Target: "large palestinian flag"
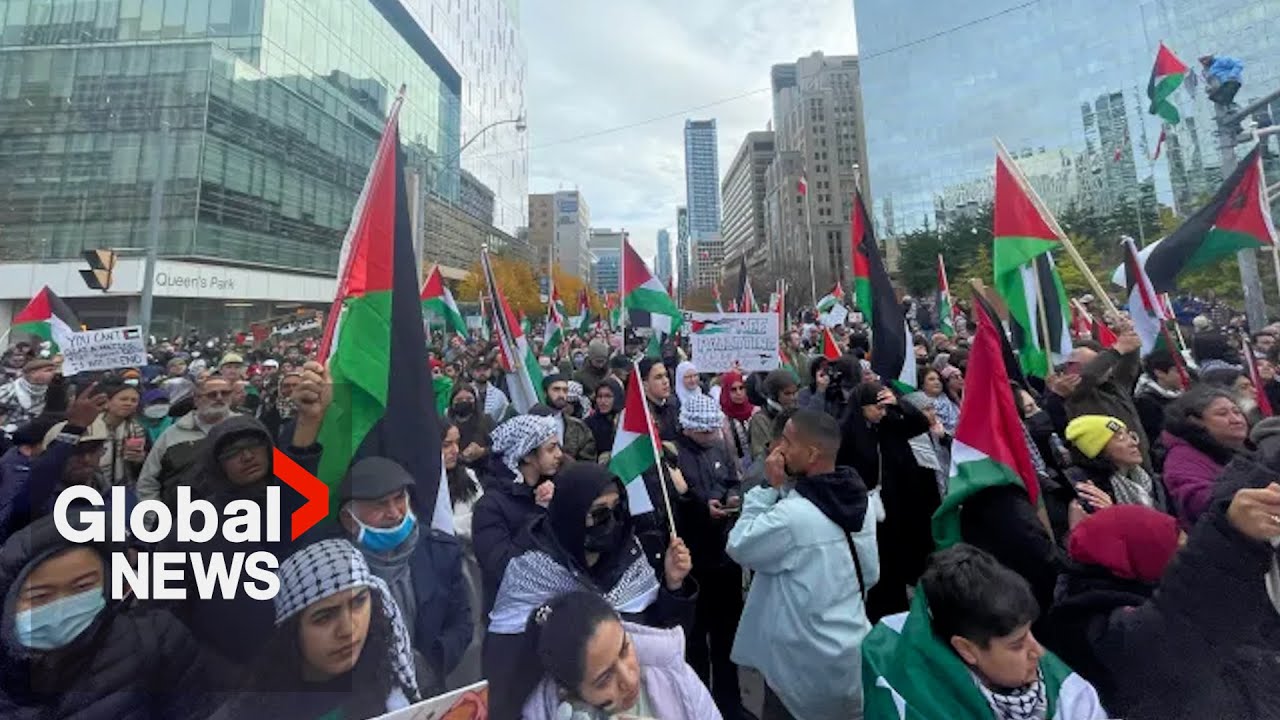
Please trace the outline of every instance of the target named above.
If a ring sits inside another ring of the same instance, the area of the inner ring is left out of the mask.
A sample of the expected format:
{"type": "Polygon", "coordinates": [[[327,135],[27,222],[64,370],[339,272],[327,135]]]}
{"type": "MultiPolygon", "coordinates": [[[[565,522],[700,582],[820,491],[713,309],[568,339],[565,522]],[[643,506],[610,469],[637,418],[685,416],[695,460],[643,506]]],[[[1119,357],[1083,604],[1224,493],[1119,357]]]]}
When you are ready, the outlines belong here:
{"type": "Polygon", "coordinates": [[[1059,228],[1002,145],[998,145],[995,169],[995,186],[993,242],[994,286],[1008,307],[1014,344],[1018,351],[1023,370],[1029,375],[1046,378],[1053,365],[1071,351],[1070,316],[1066,292],[1050,253],[1062,244],[1059,228]]]}
{"type": "Polygon", "coordinates": [[[1015,485],[1024,487],[1033,506],[1038,501],[1039,487],[1021,419],[1015,406],[1000,340],[1002,331],[985,307],[978,314],[978,329],[972,344],[959,420],[953,441],[949,483],[946,496],[933,518],[933,535],[940,549],[960,542],[960,514],[963,504],[978,491],[998,485],[1015,485]]]}
{"type": "Polygon", "coordinates": [[[668,335],[679,329],[682,321],[682,314],[677,304],[658,279],[652,275],[627,239],[623,239],[622,280],[622,305],[628,314],[629,321],[632,326],[649,327],[668,335]]]}
{"type": "Polygon", "coordinates": [[[487,250],[482,249],[481,260],[490,305],[494,308],[495,332],[504,369],[507,373],[507,390],[513,405],[519,413],[527,413],[530,407],[541,402],[543,398],[542,387],[543,376],[535,354],[520,320],[510,307],[493,271],[487,250]]]}
{"type": "Polygon", "coordinates": [[[1270,214],[1262,168],[1261,145],[1260,143],[1239,164],[1218,190],[1213,199],[1157,245],[1146,260],[1145,269],[1156,292],[1170,292],[1176,290],[1177,277],[1187,271],[1205,266],[1244,249],[1253,249],[1275,245],[1276,233],[1270,214]]]}
{"type": "Polygon", "coordinates": [[[423,311],[435,321],[442,323],[448,331],[454,332],[465,337],[468,333],[466,322],[459,310],[450,291],[444,284],[439,265],[435,265],[429,274],[421,292],[421,303],[423,311]]]}
{"type": "Polygon", "coordinates": [[[617,429],[607,469],[622,480],[627,490],[629,507],[632,516],[655,511],[647,489],[643,475],[657,464],[656,442],[653,436],[653,424],[649,416],[648,404],[640,386],[641,375],[638,365],[634,363],[628,379],[624,404],[617,423],[617,429]]]}
{"type": "Polygon", "coordinates": [[[1147,88],[1147,95],[1150,101],[1149,113],[1161,117],[1166,124],[1175,125],[1180,122],[1180,114],[1176,107],[1168,98],[1181,86],[1185,78],[1188,68],[1161,42],[1159,46],[1147,88]]]}
{"type": "Polygon", "coordinates": [[[858,299],[860,306],[872,329],[872,351],[870,360],[872,369],[885,383],[892,385],[902,393],[913,390],[917,382],[917,370],[912,338],[902,306],[899,302],[884,264],[861,196],[855,190],[851,221],[851,239],[856,291],[860,293],[858,299]],[[866,290],[867,298],[862,298],[863,286],[866,290]]]}
{"type": "Polygon", "coordinates": [[[436,528],[453,531],[446,486],[442,481],[440,427],[428,361],[405,183],[404,160],[397,131],[401,97],[395,101],[344,240],[338,276],[338,292],[325,329],[318,360],[329,363],[334,395],[317,439],[323,448],[318,470],[319,479],[330,488],[331,511],[335,516],[339,505],[338,488],[354,459],[377,456],[393,460],[406,470],[416,482],[413,498],[420,516],[431,516],[436,528]]]}
{"type": "Polygon", "coordinates": [[[81,324],[77,316],[66,303],[45,285],[32,299],[12,320],[11,336],[31,335],[50,342],[54,352],[58,352],[61,347],[67,344],[72,334],[80,330],[81,324]]]}

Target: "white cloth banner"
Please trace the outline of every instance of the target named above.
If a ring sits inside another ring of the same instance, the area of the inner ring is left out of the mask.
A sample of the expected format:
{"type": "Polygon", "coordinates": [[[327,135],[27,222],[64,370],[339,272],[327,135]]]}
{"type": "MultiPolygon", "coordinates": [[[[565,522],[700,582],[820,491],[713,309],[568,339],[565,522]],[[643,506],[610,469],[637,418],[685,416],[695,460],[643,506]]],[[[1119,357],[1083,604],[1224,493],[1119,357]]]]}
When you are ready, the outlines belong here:
{"type": "Polygon", "coordinates": [[[147,364],[147,354],[145,341],[139,325],[100,329],[73,333],[68,343],[60,346],[63,356],[62,375],[69,376],[83,372],[130,368],[139,368],[147,364]]]}
{"type": "Polygon", "coordinates": [[[718,373],[733,369],[735,361],[742,372],[770,371],[779,368],[779,319],[776,313],[686,313],[686,321],[690,331],[692,359],[701,373],[718,373]]]}

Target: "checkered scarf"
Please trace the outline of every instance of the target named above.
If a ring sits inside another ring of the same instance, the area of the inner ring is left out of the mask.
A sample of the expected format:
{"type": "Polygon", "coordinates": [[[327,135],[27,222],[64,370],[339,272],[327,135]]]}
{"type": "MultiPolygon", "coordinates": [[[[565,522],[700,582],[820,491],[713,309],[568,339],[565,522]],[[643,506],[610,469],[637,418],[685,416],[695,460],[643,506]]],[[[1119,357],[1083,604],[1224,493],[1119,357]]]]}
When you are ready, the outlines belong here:
{"type": "Polygon", "coordinates": [[[682,403],[679,414],[679,423],[681,428],[696,431],[710,431],[719,430],[722,426],[724,417],[721,409],[716,401],[705,395],[697,393],[688,395],[682,403]]]}
{"type": "Polygon", "coordinates": [[[492,433],[492,451],[501,456],[503,462],[520,480],[519,463],[524,457],[551,439],[558,437],[559,429],[555,418],[529,415],[521,415],[512,418],[498,426],[492,433]]]}
{"type": "Polygon", "coordinates": [[[372,573],[362,553],[345,539],[330,539],[311,544],[289,556],[281,565],[278,572],[281,588],[274,600],[276,614],[275,625],[280,625],[315,602],[352,588],[369,587],[380,596],[382,610],[390,621],[393,633],[389,641],[393,655],[393,665],[401,688],[410,699],[419,697],[410,640],[397,603],[385,582],[372,573]]]}

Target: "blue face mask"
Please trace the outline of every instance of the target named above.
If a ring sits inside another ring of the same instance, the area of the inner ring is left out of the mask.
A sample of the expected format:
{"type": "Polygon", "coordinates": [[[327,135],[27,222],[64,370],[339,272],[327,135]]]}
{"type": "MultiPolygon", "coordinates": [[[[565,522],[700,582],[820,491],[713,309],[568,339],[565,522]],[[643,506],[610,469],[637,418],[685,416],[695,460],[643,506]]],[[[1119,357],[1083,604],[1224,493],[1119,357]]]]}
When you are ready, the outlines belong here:
{"type": "Polygon", "coordinates": [[[350,516],[360,528],[356,538],[357,542],[369,551],[377,553],[387,553],[399,547],[411,534],[416,524],[416,517],[410,508],[401,523],[393,528],[378,528],[367,525],[359,520],[354,513],[347,511],[350,516]]]}
{"type": "Polygon", "coordinates": [[[25,647],[37,650],[49,650],[63,647],[69,644],[90,626],[105,607],[105,598],[101,586],[17,613],[15,619],[16,640],[25,647]]]}

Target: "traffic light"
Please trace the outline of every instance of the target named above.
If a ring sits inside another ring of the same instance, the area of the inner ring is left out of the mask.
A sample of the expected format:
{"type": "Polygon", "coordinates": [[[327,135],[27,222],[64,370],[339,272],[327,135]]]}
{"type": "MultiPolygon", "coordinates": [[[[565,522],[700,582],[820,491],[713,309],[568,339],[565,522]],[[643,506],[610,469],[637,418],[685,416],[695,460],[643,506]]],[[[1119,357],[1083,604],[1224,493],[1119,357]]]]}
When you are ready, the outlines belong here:
{"type": "Polygon", "coordinates": [[[89,288],[105,291],[110,289],[112,282],[112,276],[116,261],[115,251],[98,249],[99,250],[85,250],[82,255],[90,267],[86,270],[82,269],[79,272],[89,288]]]}

